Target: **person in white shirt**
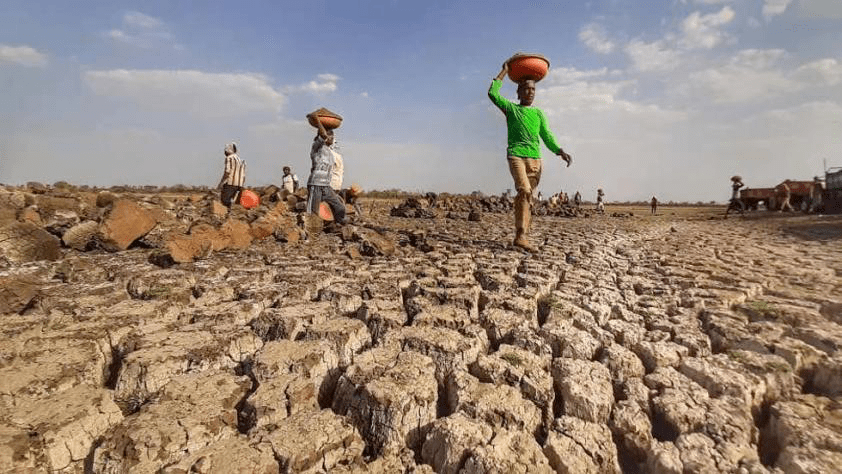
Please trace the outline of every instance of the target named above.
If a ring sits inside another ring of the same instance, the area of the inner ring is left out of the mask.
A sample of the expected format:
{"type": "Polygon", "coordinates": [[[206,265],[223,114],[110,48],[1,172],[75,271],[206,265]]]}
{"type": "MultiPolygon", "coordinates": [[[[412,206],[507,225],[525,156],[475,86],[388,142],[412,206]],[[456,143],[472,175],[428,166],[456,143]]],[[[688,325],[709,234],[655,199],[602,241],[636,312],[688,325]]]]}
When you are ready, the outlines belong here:
{"type": "Polygon", "coordinates": [[[288,166],[283,167],[282,188],[290,193],[294,193],[298,189],[299,185],[299,181],[297,175],[291,173],[291,168],[288,166]]]}
{"type": "Polygon", "coordinates": [[[338,146],[335,142],[331,147],[334,159],[333,166],[331,170],[330,187],[335,191],[340,191],[342,187],[344,170],[344,162],[338,146]]]}

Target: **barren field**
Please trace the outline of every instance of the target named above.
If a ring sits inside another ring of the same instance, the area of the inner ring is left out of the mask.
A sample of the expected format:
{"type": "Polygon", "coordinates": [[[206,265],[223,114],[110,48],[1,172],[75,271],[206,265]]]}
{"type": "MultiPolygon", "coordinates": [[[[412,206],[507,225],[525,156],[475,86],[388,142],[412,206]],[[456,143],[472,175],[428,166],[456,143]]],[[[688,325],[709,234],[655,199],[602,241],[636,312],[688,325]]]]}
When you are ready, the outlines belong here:
{"type": "Polygon", "coordinates": [[[605,215],[536,218],[532,238],[542,252],[533,256],[512,249],[512,213],[454,210],[416,200],[416,209],[430,218],[390,217],[390,201],[363,201],[364,217],[343,228],[319,232],[295,211],[295,200],[227,213],[205,195],[174,196],[8,189],[0,197],[0,472],[206,473],[259,472],[616,473],[830,473],[842,464],[842,218],[756,214],[722,220],[724,209],[660,207],[655,217],[646,208],[607,208],[605,215]]]}

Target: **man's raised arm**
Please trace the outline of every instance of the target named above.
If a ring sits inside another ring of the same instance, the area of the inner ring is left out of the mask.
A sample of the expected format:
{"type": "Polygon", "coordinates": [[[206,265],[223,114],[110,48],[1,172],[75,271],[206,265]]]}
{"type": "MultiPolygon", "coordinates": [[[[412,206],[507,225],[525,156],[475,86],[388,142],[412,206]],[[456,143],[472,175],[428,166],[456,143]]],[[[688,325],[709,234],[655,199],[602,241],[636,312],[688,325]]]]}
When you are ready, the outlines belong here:
{"type": "Polygon", "coordinates": [[[508,63],[504,63],[500,72],[493,80],[488,92],[488,95],[491,101],[499,108],[504,111],[510,106],[510,102],[500,95],[499,91],[502,84],[502,80],[509,71],[508,63]]]}

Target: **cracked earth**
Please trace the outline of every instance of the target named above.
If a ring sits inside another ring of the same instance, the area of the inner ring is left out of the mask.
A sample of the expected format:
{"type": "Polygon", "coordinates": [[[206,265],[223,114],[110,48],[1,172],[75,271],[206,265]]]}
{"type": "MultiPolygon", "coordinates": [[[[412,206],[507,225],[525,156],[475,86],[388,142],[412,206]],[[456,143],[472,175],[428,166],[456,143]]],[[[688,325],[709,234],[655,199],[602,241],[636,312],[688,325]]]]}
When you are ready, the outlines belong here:
{"type": "Polygon", "coordinates": [[[809,227],[811,217],[714,220],[692,212],[651,216],[536,217],[533,235],[542,252],[533,256],[511,249],[511,214],[484,213],[480,220],[389,217],[389,206],[364,202],[368,225],[396,247],[384,255],[364,256],[339,232],[301,240],[268,239],[164,268],[149,262],[154,249],[134,247],[116,253],[62,249],[61,260],[11,264],[0,271],[5,283],[26,282],[5,297],[26,303],[5,306],[0,327],[0,470],[7,472],[210,472],[665,473],[833,473],[842,461],[842,240],[790,232],[791,226],[809,227]]]}

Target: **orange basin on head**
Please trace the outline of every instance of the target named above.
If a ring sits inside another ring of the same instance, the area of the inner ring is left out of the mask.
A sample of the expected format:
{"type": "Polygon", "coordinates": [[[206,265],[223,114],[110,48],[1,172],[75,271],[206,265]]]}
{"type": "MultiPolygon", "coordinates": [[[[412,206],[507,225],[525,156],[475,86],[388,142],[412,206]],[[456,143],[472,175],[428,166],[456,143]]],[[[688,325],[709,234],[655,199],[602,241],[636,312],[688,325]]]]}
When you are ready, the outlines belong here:
{"type": "Polygon", "coordinates": [[[240,203],[244,208],[249,209],[256,208],[259,204],[260,200],[257,194],[250,190],[243,190],[240,197],[240,203]]]}
{"type": "MultiPolygon", "coordinates": [[[[334,129],[338,128],[341,124],[342,120],[336,117],[324,115],[317,115],[319,120],[326,129],[334,129]]],[[[309,121],[312,126],[317,127],[315,120],[311,119],[309,121]]]]}
{"type": "Polygon", "coordinates": [[[509,67],[509,71],[508,75],[511,80],[517,83],[524,80],[528,80],[539,81],[545,77],[549,68],[549,61],[542,56],[536,55],[519,54],[514,56],[508,61],[509,67]]]}

